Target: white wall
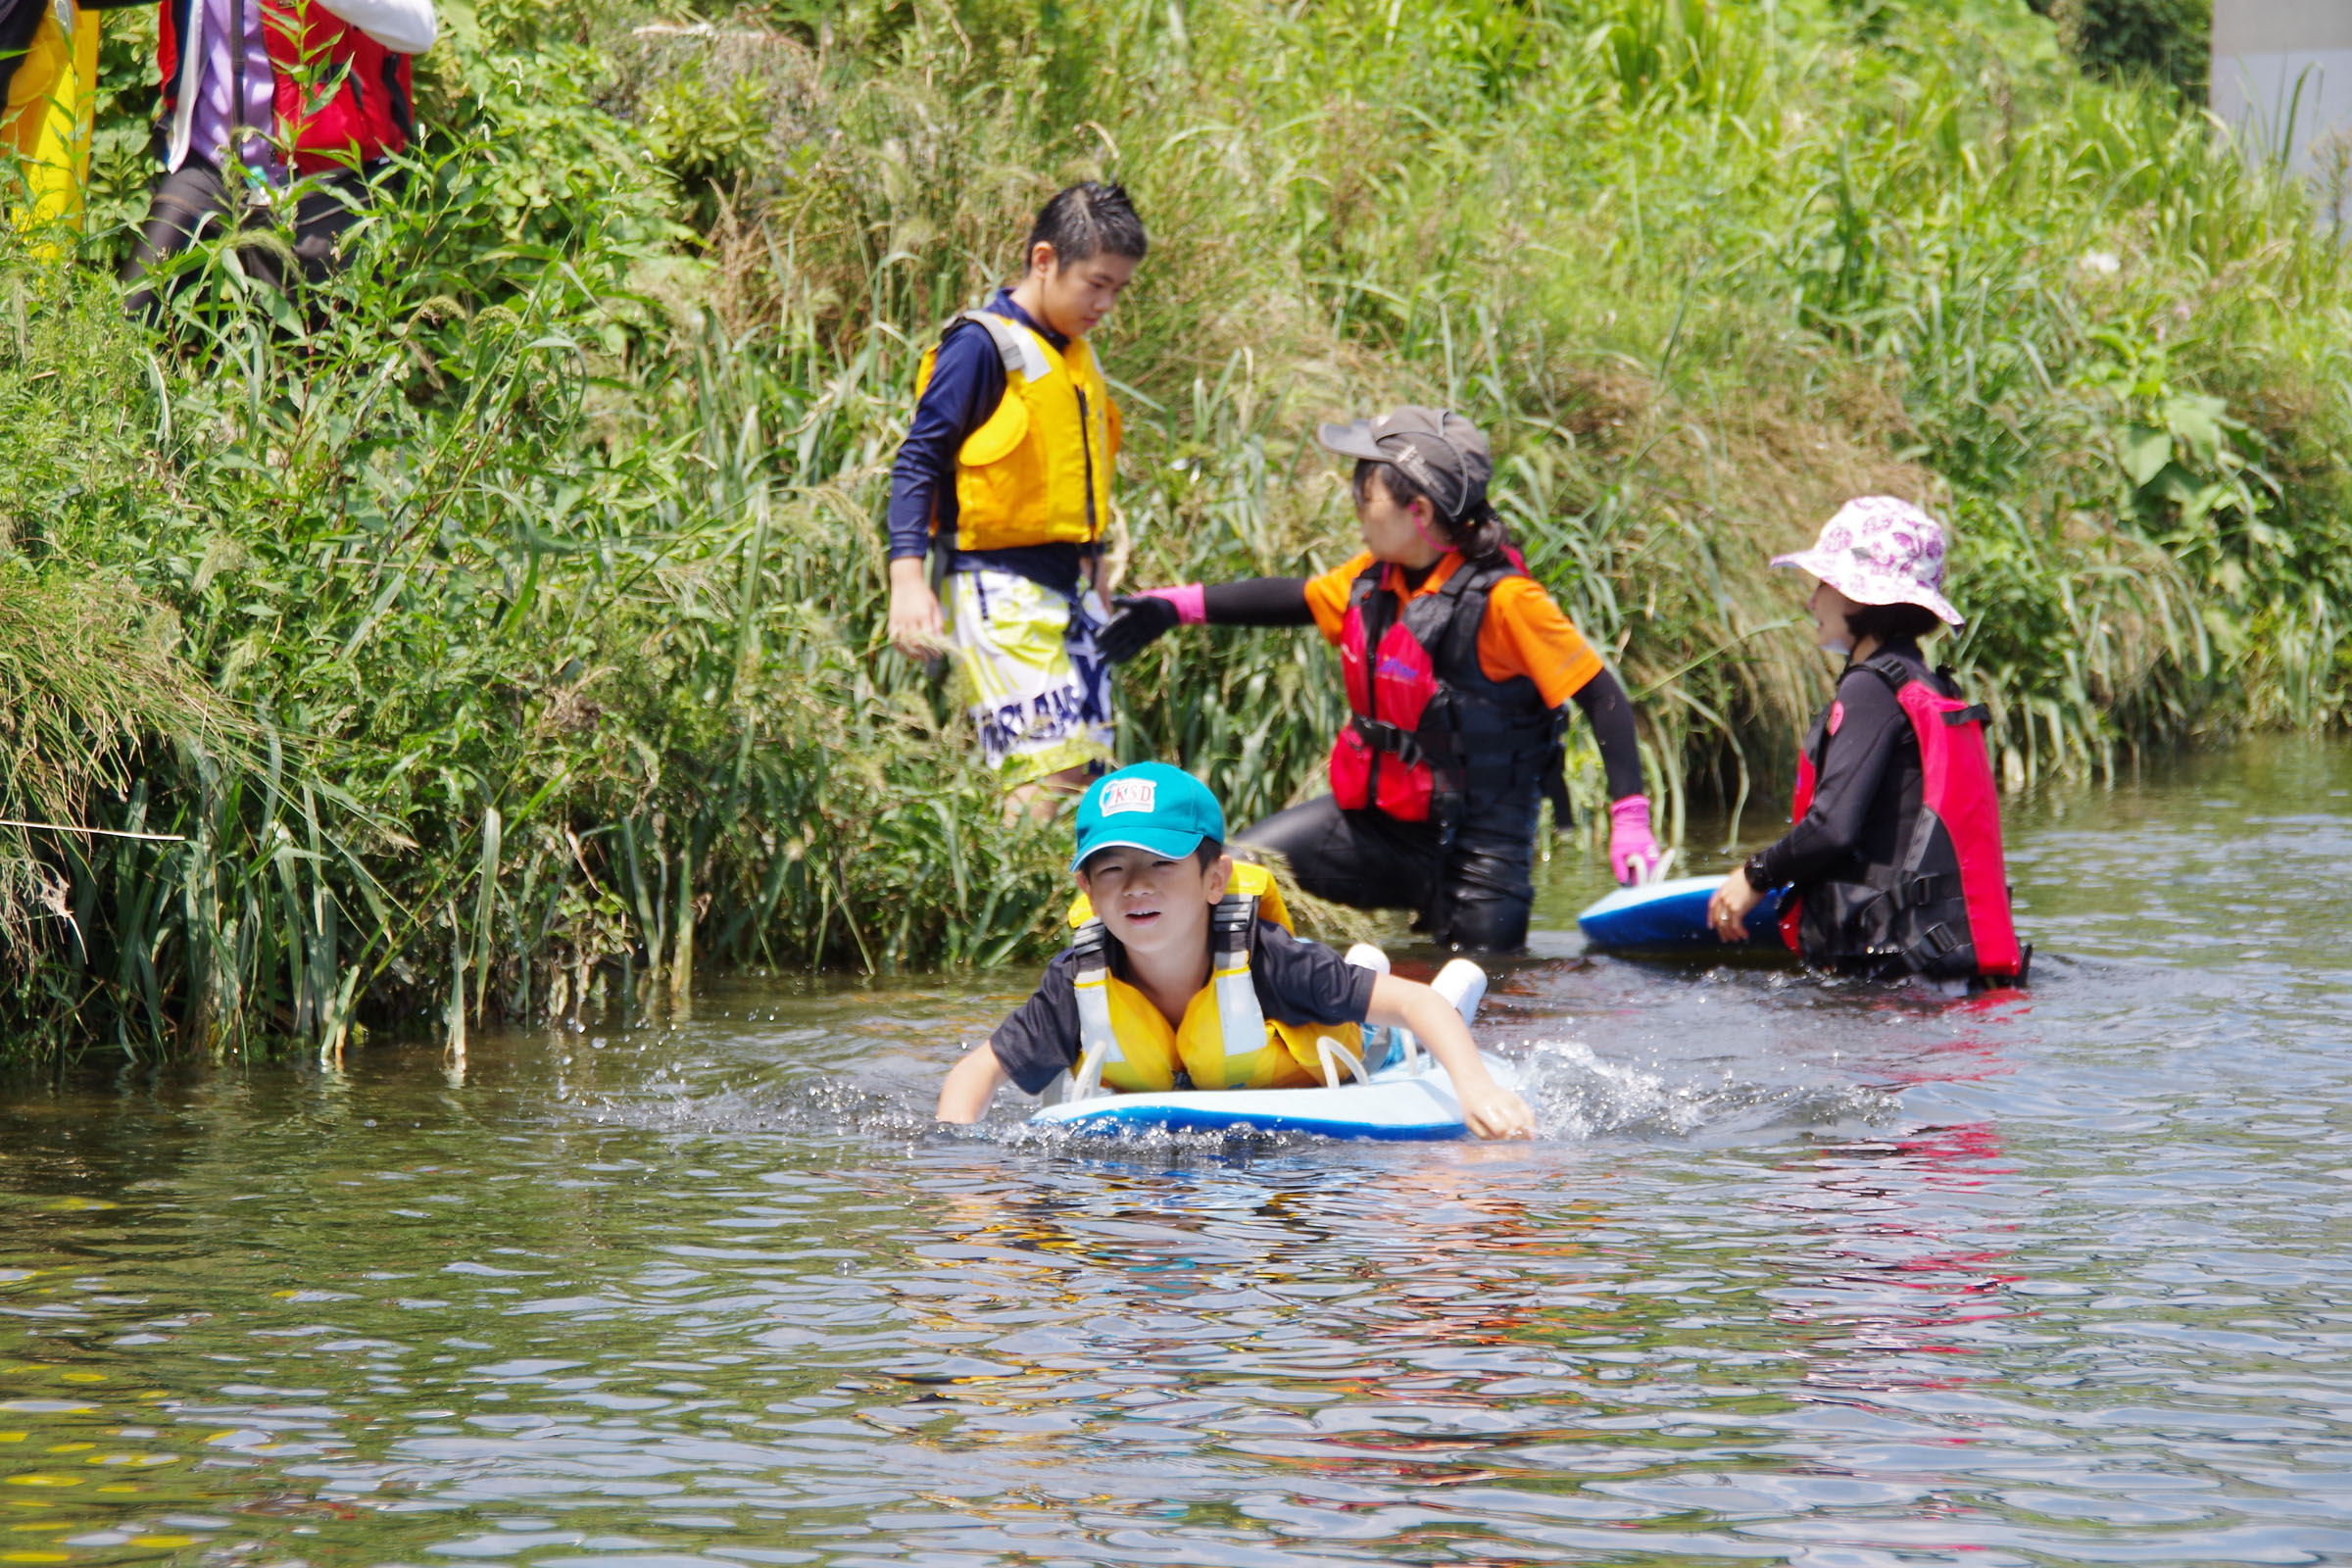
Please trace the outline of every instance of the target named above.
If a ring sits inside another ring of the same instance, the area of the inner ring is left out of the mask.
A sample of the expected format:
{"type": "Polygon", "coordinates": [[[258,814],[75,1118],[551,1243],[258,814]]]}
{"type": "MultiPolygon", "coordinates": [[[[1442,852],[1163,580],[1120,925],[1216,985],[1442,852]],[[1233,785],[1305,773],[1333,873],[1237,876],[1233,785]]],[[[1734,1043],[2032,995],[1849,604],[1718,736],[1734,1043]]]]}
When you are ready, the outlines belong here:
{"type": "Polygon", "coordinates": [[[2352,0],[2215,0],[2210,89],[2211,108],[2221,118],[2239,126],[2248,149],[2275,155],[2291,131],[2290,164],[2306,173],[2315,168],[2314,144],[2330,135],[2352,137],[2352,0]]]}

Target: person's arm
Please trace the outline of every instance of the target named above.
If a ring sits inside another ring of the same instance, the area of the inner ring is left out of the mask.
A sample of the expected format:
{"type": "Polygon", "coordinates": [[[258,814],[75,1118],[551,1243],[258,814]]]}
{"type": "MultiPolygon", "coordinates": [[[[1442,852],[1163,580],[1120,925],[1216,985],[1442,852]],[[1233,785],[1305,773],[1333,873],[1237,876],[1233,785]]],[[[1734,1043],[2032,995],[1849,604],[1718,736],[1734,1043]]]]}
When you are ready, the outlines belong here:
{"type": "Polygon", "coordinates": [[[1000,1023],[987,1042],[973,1049],[947,1074],[935,1115],[944,1122],[972,1122],[985,1115],[996,1090],[1008,1080],[1027,1095],[1040,1095],[1078,1059],[1081,1025],[1074,983],[1076,964],[1075,951],[1066,950],[1049,964],[1034,993],[1000,1023]]]}
{"type": "Polygon", "coordinates": [[[437,37],[437,20],[431,0],[315,0],[320,8],[353,26],[389,51],[404,55],[420,55],[431,49],[437,37]]]}
{"type": "Polygon", "coordinates": [[[1836,727],[1832,730],[1812,803],[1802,820],[1752,859],[1758,874],[1752,878],[1745,863],[1729,873],[1710,900],[1709,920],[1724,940],[1744,942],[1748,935],[1744,917],[1770,888],[1814,881],[1852,853],[1896,746],[1909,729],[1909,720],[1885,680],[1865,669],[1842,676],[1837,692],[1836,727]]]}
{"type": "Polygon", "coordinates": [[[986,1114],[996,1091],[1008,1080],[991,1043],[984,1042],[971,1049],[946,1075],[935,1111],[935,1120],[962,1125],[977,1122],[986,1114]]]}
{"type": "Polygon", "coordinates": [[[1004,371],[992,337],[974,322],[948,334],[936,353],[931,380],[924,389],[895,462],[887,520],[890,599],[888,626],[891,643],[911,659],[937,652],[945,628],[940,607],[927,577],[926,561],[938,492],[954,484],[956,455],[973,430],[993,413],[1004,393],[1004,371]]]}
{"type": "Polygon", "coordinates": [[[1632,885],[1655,875],[1663,857],[1653,831],[1650,804],[1646,798],[1631,701],[1613,672],[1604,666],[1576,691],[1573,698],[1592,728],[1604,767],[1611,823],[1607,854],[1613,877],[1621,884],[1632,885]]]}
{"type": "Polygon", "coordinates": [[[1632,705],[1621,683],[1539,582],[1515,575],[1498,582],[1490,597],[1490,613],[1478,639],[1482,668],[1493,678],[1527,675],[1551,708],[1573,700],[1591,723],[1603,763],[1610,806],[1609,864],[1615,880],[1628,885],[1653,874],[1662,858],[1652,830],[1650,807],[1645,795],[1632,705]]]}
{"type": "Polygon", "coordinates": [[[1117,612],[1098,636],[1098,644],[1112,662],[1122,664],[1166,632],[1181,624],[1225,624],[1268,627],[1314,624],[1306,594],[1307,578],[1266,577],[1209,585],[1195,583],[1150,590],[1116,600],[1117,612]]]}
{"type": "Polygon", "coordinates": [[[1374,983],[1367,1020],[1374,1024],[1410,1029],[1452,1080],[1470,1130],[1482,1138],[1526,1138],[1534,1132],[1534,1114],[1521,1096],[1495,1083],[1478,1053],[1468,1029],[1454,1005],[1428,985],[1383,974],[1374,983]]]}
{"type": "Polygon", "coordinates": [[[1644,783],[1631,700],[1613,671],[1604,666],[1575,691],[1571,699],[1590,724],[1603,764],[1607,792],[1612,801],[1644,795],[1644,783]]]}

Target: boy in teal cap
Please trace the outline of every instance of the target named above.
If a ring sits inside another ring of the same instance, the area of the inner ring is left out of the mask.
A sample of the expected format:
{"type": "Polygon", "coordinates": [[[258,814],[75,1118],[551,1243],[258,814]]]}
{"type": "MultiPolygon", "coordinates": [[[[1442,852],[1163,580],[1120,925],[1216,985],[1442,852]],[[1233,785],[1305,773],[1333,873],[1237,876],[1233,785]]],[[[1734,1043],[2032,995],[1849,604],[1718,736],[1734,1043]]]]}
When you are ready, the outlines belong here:
{"type": "Polygon", "coordinates": [[[1072,869],[1081,895],[1070,915],[1077,939],[1050,964],[1036,992],[947,1075],[935,1113],[942,1122],[976,1122],[1006,1078],[1033,1096],[1069,1070],[1116,1091],[1301,1087],[1321,1083],[1334,1051],[1361,1057],[1364,1023],[1411,1030],[1451,1077],[1470,1130],[1486,1138],[1528,1136],[1533,1115],[1521,1097],[1494,1082],[1455,1007],[1431,987],[1351,964],[1328,948],[1294,936],[1278,888],[1262,867],[1236,863],[1224,851],[1225,817],[1213,795],[1193,776],[1163,763],[1139,763],[1097,780],[1080,803],[1072,869]]]}

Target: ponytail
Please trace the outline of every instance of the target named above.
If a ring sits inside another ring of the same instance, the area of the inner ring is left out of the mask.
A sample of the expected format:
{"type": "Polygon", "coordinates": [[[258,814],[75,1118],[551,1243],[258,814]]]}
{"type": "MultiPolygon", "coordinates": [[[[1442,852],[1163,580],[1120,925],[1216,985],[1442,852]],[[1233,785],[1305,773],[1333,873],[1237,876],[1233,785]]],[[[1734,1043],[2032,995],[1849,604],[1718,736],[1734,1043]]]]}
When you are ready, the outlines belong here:
{"type": "Polygon", "coordinates": [[[1482,499],[1466,517],[1458,521],[1441,521],[1454,547],[1469,562],[1482,564],[1509,558],[1515,553],[1509,527],[1489,501],[1482,499]]]}

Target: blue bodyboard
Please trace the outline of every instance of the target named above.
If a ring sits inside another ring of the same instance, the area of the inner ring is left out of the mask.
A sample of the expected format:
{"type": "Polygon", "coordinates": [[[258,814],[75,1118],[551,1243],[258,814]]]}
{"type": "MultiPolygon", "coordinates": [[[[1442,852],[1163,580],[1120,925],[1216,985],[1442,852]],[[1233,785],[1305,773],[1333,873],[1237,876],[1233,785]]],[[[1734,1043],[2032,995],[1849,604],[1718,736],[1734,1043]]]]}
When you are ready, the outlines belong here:
{"type": "MultiPolygon", "coordinates": [[[[1111,1094],[1043,1107],[1030,1118],[1030,1125],[1104,1135],[1161,1132],[1253,1132],[1304,1134],[1344,1140],[1405,1141],[1449,1141],[1469,1136],[1458,1100],[1446,1070],[1424,1056],[1414,1063],[1392,1065],[1372,1074],[1368,1082],[1350,1082],[1340,1087],[1111,1094]]],[[[1510,1063],[1487,1055],[1488,1070],[1503,1087],[1517,1088],[1517,1071],[1510,1063]]]]}
{"type": "Polygon", "coordinates": [[[1707,921],[1707,906],[1719,878],[1694,877],[1616,890],[1590,906],[1579,916],[1579,925],[1590,949],[1649,952],[1785,949],[1778,930],[1787,889],[1769,891],[1745,918],[1750,937],[1746,944],[1725,944],[1718,939],[1707,921]]]}

